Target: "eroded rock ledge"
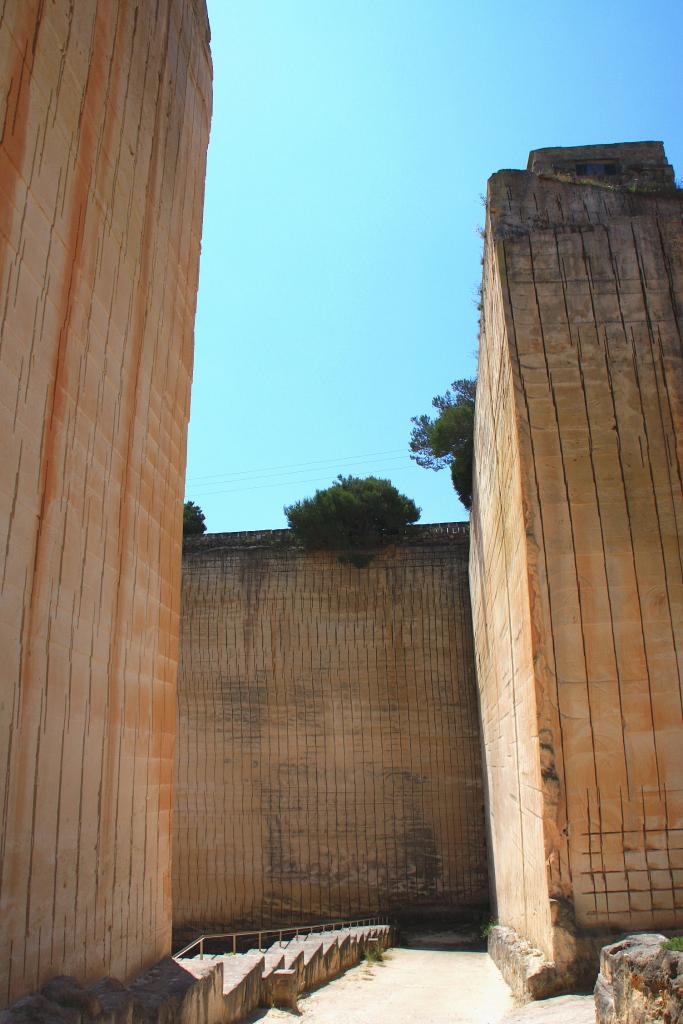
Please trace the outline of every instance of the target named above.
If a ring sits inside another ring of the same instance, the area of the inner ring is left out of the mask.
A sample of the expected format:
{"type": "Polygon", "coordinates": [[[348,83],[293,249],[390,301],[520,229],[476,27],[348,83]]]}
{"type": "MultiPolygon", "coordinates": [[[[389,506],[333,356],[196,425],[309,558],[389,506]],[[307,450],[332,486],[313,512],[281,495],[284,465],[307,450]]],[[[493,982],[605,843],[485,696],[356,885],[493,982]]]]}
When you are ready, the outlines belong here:
{"type": "Polygon", "coordinates": [[[601,946],[605,940],[604,932],[592,935],[569,929],[566,919],[563,926],[556,923],[555,934],[556,946],[563,955],[556,960],[549,960],[544,953],[522,937],[512,928],[496,925],[488,935],[488,951],[517,999],[525,1001],[546,999],[551,996],[569,993],[588,993],[592,990],[596,977],[601,946]]]}
{"type": "Polygon", "coordinates": [[[560,989],[556,965],[545,958],[542,952],[520,937],[514,929],[496,925],[490,932],[488,938],[488,952],[517,999],[526,1000],[530,999],[537,1000],[556,994],[560,989]]]}

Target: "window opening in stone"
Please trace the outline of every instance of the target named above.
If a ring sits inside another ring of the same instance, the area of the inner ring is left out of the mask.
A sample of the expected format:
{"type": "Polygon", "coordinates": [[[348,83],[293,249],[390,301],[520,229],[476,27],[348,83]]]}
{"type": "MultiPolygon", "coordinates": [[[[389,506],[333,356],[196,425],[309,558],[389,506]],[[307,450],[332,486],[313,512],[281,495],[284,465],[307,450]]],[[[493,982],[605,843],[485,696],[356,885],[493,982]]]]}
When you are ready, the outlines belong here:
{"type": "Polygon", "coordinates": [[[579,176],[597,177],[608,176],[615,176],[618,172],[618,165],[614,163],[578,163],[576,166],[576,174],[579,176]]]}

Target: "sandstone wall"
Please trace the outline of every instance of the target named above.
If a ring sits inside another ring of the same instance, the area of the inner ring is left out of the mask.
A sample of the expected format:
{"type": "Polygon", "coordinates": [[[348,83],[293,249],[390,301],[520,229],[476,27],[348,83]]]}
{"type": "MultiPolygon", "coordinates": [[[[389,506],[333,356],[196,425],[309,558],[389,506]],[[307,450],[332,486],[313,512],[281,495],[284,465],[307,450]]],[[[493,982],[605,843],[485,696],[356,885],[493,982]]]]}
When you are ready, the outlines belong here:
{"type": "Polygon", "coordinates": [[[467,572],[468,526],[455,524],[446,528],[415,528],[409,540],[383,552],[364,570],[340,564],[332,554],[305,554],[292,546],[289,532],[210,535],[187,543],[184,554],[174,839],[174,924],[180,929],[216,924],[249,926],[381,911],[465,913],[488,902],[482,784],[467,572]]]}
{"type": "Polygon", "coordinates": [[[680,754],[683,732],[680,667],[683,650],[681,445],[683,441],[683,230],[681,193],[649,186],[618,187],[505,170],[489,181],[482,332],[475,440],[475,496],[472,519],[471,584],[499,918],[560,961],[574,958],[571,920],[587,931],[679,926],[683,921],[683,781],[680,754]]]}
{"type": "Polygon", "coordinates": [[[470,563],[472,610],[476,642],[475,653],[488,784],[488,827],[494,850],[491,867],[492,894],[504,921],[549,954],[550,922],[543,827],[543,798],[528,584],[525,522],[523,517],[519,443],[515,412],[513,369],[506,339],[504,307],[494,276],[494,261],[488,258],[485,265],[486,329],[479,356],[476,415],[477,472],[470,563]],[[487,460],[480,466],[482,451],[487,460]]]}
{"type": "Polygon", "coordinates": [[[141,1],[6,0],[0,16],[0,410],[3,451],[0,463],[0,657],[4,668],[0,724],[0,1005],[64,971],[85,980],[107,973],[127,978],[168,951],[170,940],[170,829],[182,496],[205,161],[211,105],[211,72],[206,14],[202,0],[141,1]]]}

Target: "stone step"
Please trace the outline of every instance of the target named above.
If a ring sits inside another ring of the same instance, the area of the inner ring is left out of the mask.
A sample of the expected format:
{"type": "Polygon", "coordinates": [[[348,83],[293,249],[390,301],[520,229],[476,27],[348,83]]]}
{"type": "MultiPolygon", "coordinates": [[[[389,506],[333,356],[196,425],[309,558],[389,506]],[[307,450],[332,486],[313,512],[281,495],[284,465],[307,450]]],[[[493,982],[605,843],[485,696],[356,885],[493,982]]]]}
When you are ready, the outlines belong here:
{"type": "Polygon", "coordinates": [[[274,971],[283,967],[284,963],[285,947],[278,942],[271,945],[266,951],[264,956],[263,977],[266,978],[274,971]]]}
{"type": "Polygon", "coordinates": [[[300,938],[291,940],[287,947],[287,953],[285,959],[287,963],[288,955],[292,955],[299,950],[303,951],[304,963],[307,965],[316,954],[323,953],[324,947],[322,934],[318,934],[305,939],[300,938]]]}
{"type": "Polygon", "coordinates": [[[301,933],[287,940],[273,942],[266,950],[253,949],[240,953],[207,954],[175,959],[175,964],[198,982],[203,979],[215,988],[218,978],[210,979],[221,971],[224,1005],[223,1024],[235,1024],[258,1006],[267,1006],[273,1003],[296,1009],[296,995],[328,980],[360,960],[363,948],[371,941],[387,946],[392,938],[390,926],[357,926],[353,928],[301,933]]]}
{"type": "Polygon", "coordinates": [[[265,956],[257,951],[250,951],[243,954],[229,954],[216,957],[214,962],[221,962],[223,966],[224,988],[228,981],[236,983],[257,967],[260,967],[262,974],[265,967],[265,956]]]}

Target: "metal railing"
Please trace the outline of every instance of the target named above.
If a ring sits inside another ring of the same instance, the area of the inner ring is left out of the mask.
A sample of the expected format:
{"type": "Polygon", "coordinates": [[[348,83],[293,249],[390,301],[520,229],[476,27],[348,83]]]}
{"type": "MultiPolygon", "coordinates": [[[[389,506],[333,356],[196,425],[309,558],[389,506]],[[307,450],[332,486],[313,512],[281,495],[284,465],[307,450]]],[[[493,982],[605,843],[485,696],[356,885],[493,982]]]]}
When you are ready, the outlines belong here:
{"type": "Polygon", "coordinates": [[[180,958],[196,947],[199,946],[199,959],[203,959],[205,942],[223,939],[231,939],[232,953],[237,954],[237,939],[257,936],[258,942],[257,947],[259,952],[263,950],[262,939],[266,936],[277,935],[281,946],[283,941],[283,936],[290,935],[297,937],[317,932],[333,931],[343,928],[372,926],[389,924],[389,919],[387,915],[376,915],[376,916],[357,919],[349,919],[337,921],[258,930],[203,934],[174,954],[174,958],[180,958]]]}

